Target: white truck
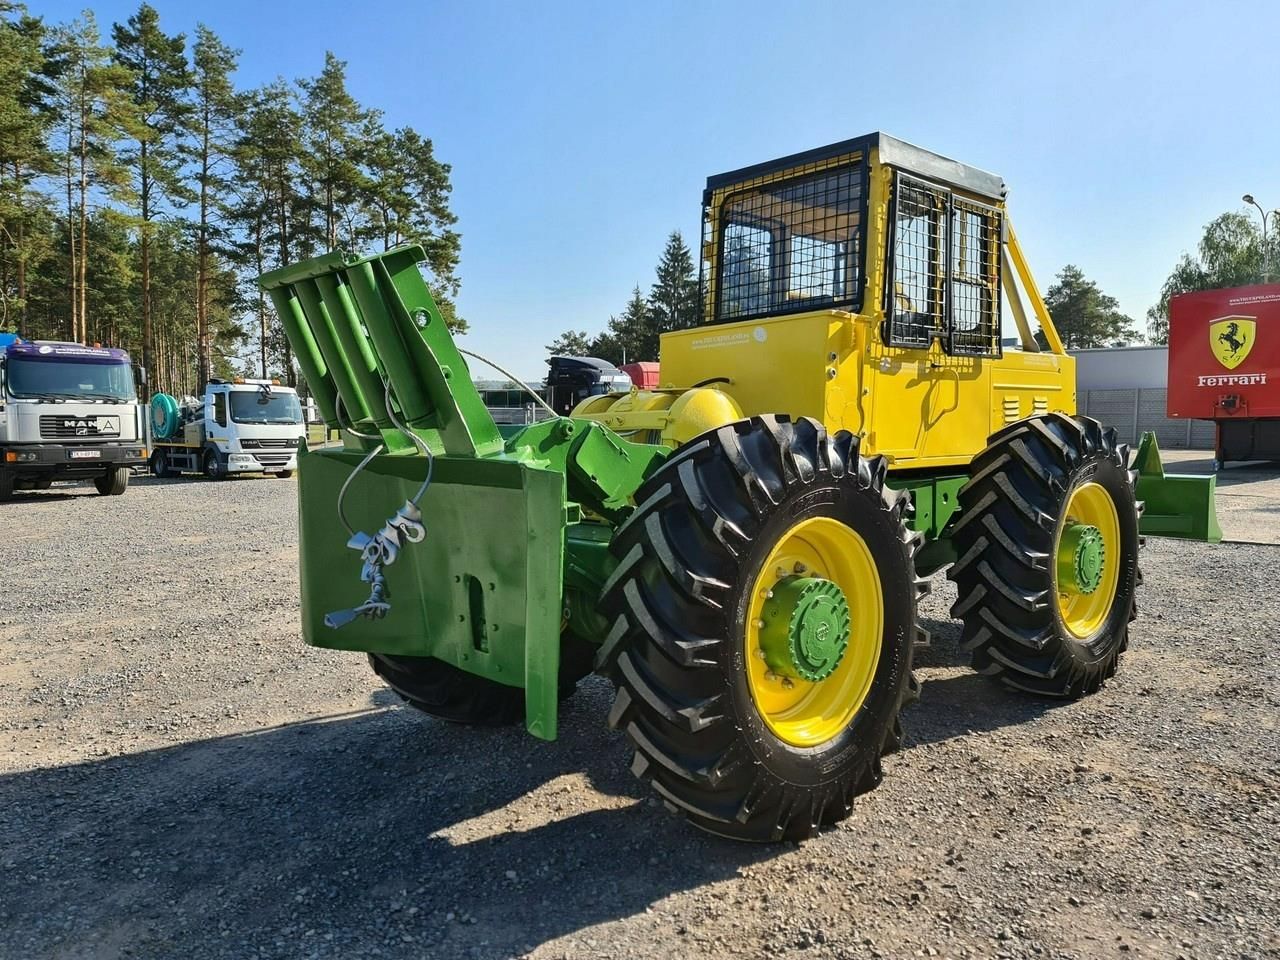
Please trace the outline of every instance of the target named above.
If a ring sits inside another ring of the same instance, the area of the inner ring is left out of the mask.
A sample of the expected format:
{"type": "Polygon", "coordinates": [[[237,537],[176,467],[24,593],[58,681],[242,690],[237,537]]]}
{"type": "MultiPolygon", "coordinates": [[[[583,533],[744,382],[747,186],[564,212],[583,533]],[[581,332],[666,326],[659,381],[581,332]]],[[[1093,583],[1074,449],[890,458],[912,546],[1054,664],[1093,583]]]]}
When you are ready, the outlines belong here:
{"type": "Polygon", "coordinates": [[[120,495],[127,489],[131,467],[146,464],[145,421],[137,398],[134,368],[125,350],[51,341],[25,341],[12,334],[0,334],[0,501],[10,500],[15,490],[41,490],[60,480],[92,480],[101,495],[120,495]]]}
{"type": "Polygon", "coordinates": [[[307,433],[302,408],[296,391],[273,380],[249,379],[213,379],[207,384],[203,398],[187,397],[180,401],[166,394],[156,394],[151,400],[152,451],[150,463],[153,475],[165,478],[183,473],[202,473],[210,479],[219,480],[238,473],[268,473],[287,478],[296,470],[298,450],[307,433]]]}

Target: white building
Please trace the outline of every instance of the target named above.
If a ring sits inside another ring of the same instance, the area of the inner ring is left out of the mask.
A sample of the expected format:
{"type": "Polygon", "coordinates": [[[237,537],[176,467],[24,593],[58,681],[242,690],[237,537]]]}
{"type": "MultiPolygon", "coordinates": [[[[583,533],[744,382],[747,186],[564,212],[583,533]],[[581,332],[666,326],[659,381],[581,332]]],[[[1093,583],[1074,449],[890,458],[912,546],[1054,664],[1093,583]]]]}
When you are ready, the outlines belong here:
{"type": "Polygon", "coordinates": [[[1163,345],[1079,349],[1068,351],[1077,359],[1077,406],[1079,411],[1118,429],[1121,441],[1135,444],[1145,430],[1155,431],[1160,446],[1212,450],[1214,443],[1214,428],[1211,422],[1168,418],[1166,410],[1168,362],[1168,347],[1163,345]]]}

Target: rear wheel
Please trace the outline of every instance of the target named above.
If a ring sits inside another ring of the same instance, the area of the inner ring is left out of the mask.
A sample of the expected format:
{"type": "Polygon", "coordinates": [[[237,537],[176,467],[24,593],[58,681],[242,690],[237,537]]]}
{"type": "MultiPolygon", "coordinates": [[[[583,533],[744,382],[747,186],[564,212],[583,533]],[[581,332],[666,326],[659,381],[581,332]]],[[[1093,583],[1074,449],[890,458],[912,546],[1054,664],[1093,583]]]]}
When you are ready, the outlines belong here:
{"type": "Polygon", "coordinates": [[[115,496],[122,495],[128,487],[130,472],[127,467],[108,467],[104,475],[94,479],[95,488],[100,495],[109,496],[115,496]]]}
{"type": "Polygon", "coordinates": [[[286,479],[290,478],[294,475],[292,470],[284,470],[282,471],[278,471],[274,474],[277,478],[286,479]]]}
{"type": "Polygon", "coordinates": [[[959,596],[951,614],[963,621],[962,644],[972,652],[974,668],[1018,689],[1044,696],[1074,698],[1096,691],[1116,670],[1119,656],[1127,647],[1128,625],[1136,616],[1140,508],[1135,499],[1136,472],[1128,469],[1128,446],[1117,443],[1116,432],[1089,418],[1052,414],[1015,423],[992,437],[986,450],[973,463],[973,477],[959,494],[961,516],[953,535],[958,559],[947,575],[957,584],[959,596]]]}
{"type": "Polygon", "coordinates": [[[158,478],[170,478],[173,474],[167,452],[161,450],[153,453],[151,459],[151,471],[154,476],[158,478]]]}
{"type": "Polygon", "coordinates": [[[916,635],[916,602],[925,585],[913,575],[912,556],[918,540],[903,523],[910,500],[884,487],[885,463],[859,458],[857,438],[844,431],[831,438],[815,420],[767,416],[729,424],[680,448],[637,493],[639,505],[610,545],[620,564],[603,591],[602,609],[613,623],[599,665],[619,687],[609,722],[627,733],[635,749],[632,772],[649,783],[670,808],[710,832],[745,840],[803,839],[850,814],[854,797],[881,782],[881,755],[899,745],[899,710],[915,691],[910,664],[916,635]]]}

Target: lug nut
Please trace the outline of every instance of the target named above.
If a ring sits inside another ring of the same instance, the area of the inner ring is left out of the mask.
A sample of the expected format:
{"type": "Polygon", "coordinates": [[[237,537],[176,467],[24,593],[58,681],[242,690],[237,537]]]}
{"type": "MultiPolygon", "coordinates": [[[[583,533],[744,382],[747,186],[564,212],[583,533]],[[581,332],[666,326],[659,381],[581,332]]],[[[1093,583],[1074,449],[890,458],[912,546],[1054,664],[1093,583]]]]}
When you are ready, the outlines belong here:
{"type": "Polygon", "coordinates": [[[794,687],[794,683],[791,679],[787,677],[782,677],[782,686],[786,689],[791,689],[794,687]]]}
{"type": "Polygon", "coordinates": [[[762,660],[766,659],[766,653],[763,648],[757,647],[755,653],[758,658],[762,660]]]}
{"type": "Polygon", "coordinates": [[[794,572],[797,574],[801,574],[805,572],[807,568],[805,564],[801,562],[796,562],[794,566],[794,572]]]}
{"type": "Polygon", "coordinates": [[[767,670],[765,674],[765,679],[769,681],[773,681],[779,678],[772,670],[767,670]]]}
{"type": "Polygon", "coordinates": [[[756,619],[754,622],[754,626],[758,629],[764,629],[766,622],[762,619],[756,619]]]}

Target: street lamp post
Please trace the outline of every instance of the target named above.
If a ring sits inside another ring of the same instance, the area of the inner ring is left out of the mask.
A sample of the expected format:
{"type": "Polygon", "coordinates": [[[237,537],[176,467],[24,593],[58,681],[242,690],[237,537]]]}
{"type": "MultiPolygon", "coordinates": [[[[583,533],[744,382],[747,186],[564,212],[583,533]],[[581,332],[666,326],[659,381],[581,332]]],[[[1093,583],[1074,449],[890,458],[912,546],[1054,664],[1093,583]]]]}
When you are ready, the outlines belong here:
{"type": "Polygon", "coordinates": [[[1263,269],[1263,282],[1270,282],[1271,274],[1268,268],[1269,258],[1268,231],[1268,217],[1280,214],[1280,210],[1274,210],[1269,213],[1259,204],[1251,194],[1246,193],[1242,198],[1243,202],[1256,208],[1260,214],[1262,225],[1262,247],[1263,269]]]}

